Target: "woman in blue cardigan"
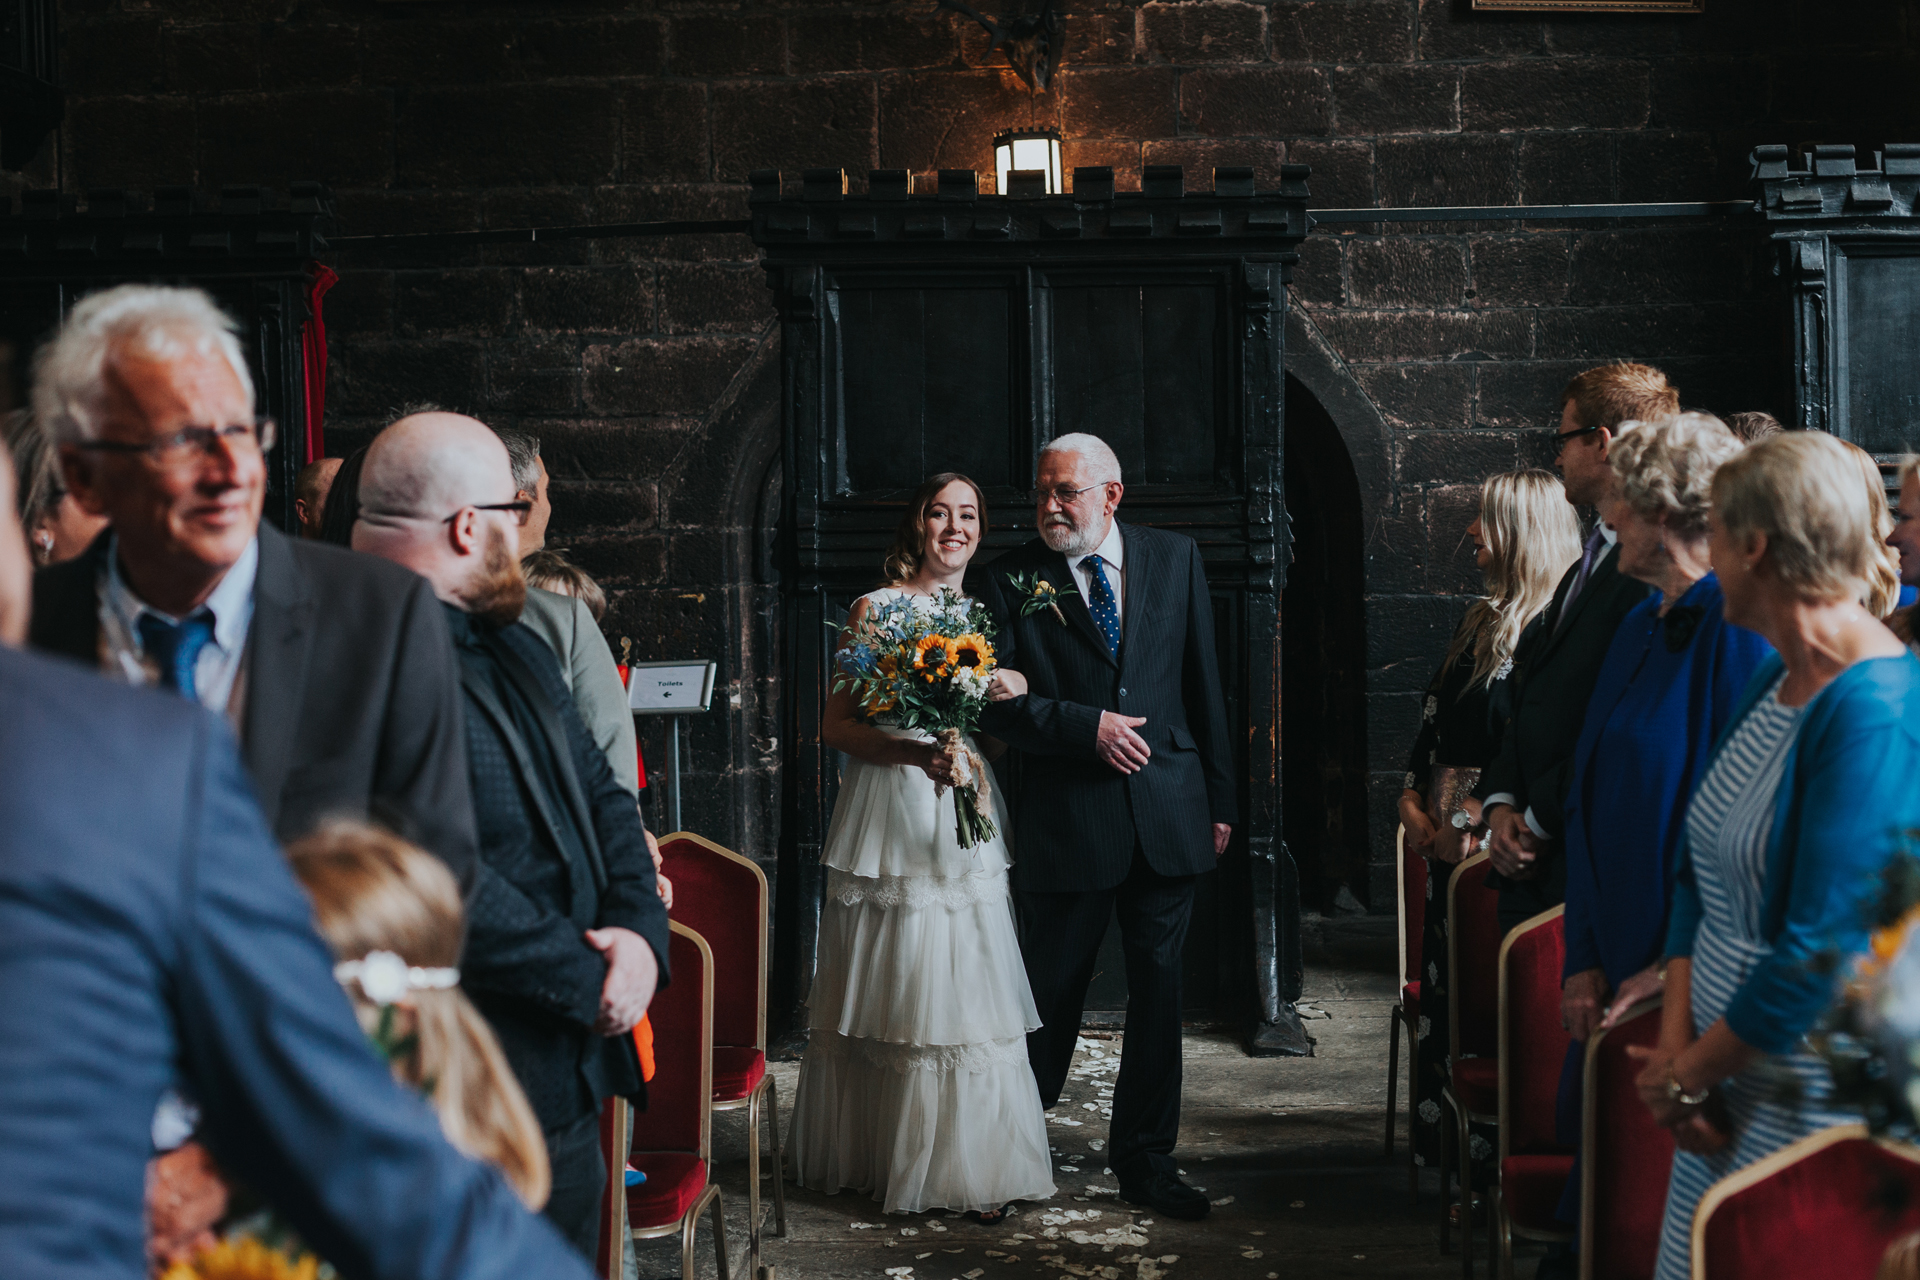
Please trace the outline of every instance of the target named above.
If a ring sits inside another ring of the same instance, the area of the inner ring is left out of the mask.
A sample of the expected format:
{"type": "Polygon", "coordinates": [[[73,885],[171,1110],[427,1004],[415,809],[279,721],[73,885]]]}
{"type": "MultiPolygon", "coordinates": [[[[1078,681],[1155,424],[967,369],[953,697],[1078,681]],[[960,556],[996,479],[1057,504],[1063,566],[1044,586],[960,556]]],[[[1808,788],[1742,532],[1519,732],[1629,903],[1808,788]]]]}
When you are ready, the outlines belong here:
{"type": "Polygon", "coordinates": [[[1659,1259],[1659,1280],[1683,1280],[1690,1275],[1690,1235],[1695,1206],[1711,1183],[1815,1130],[1859,1118],[1833,1105],[1831,1075],[1804,1040],[1866,942],[1866,906],[1905,832],[1920,826],[1920,662],[1859,603],[1876,554],[1869,511],[1854,462],[1833,437],[1812,431],[1789,433],[1754,445],[1721,468],[1714,482],[1711,551],[1728,621],[1761,632],[1778,652],[1756,673],[1687,809],[1686,845],[1668,931],[1666,995],[1660,1044],[1631,1052],[1644,1061],[1638,1089],[1657,1121],[1673,1130],[1677,1144],[1659,1259]]]}

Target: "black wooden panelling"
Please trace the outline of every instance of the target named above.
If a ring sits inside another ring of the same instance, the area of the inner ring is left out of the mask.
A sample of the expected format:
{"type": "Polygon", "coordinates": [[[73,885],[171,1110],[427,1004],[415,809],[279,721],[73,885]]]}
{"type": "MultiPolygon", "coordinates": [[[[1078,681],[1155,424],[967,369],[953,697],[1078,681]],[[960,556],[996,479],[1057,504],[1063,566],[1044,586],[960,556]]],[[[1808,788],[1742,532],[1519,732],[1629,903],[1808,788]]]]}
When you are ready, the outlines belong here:
{"type": "Polygon", "coordinates": [[[1920,258],[1857,250],[1836,254],[1841,264],[1845,322],[1843,355],[1846,391],[1846,437],[1875,454],[1903,453],[1920,440],[1920,313],[1920,258]]]}

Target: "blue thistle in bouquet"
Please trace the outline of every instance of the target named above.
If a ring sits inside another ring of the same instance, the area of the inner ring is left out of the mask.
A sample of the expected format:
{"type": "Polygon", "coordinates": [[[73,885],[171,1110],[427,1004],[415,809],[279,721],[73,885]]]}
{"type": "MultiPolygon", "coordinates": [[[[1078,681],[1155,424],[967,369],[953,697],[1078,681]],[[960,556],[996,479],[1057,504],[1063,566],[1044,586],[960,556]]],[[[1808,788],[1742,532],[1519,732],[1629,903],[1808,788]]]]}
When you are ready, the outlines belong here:
{"type": "Polygon", "coordinates": [[[956,841],[967,850],[992,837],[997,829],[988,814],[990,779],[986,763],[967,742],[979,719],[996,666],[992,638],[996,631],[986,606],[943,588],[936,599],[902,596],[877,605],[849,629],[846,643],[835,654],[832,692],[850,691],[864,718],[931,734],[953,763],[955,780],[956,841]]]}

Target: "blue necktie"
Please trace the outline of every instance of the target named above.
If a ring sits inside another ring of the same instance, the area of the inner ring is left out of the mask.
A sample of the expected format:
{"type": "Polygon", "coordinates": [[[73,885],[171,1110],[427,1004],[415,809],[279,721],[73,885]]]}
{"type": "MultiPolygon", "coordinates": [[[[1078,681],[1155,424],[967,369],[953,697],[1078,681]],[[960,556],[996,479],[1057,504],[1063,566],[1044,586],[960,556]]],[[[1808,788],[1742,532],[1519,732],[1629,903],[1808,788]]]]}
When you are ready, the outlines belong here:
{"type": "Polygon", "coordinates": [[[189,699],[198,700],[195,677],[198,656],[213,637],[213,616],[204,608],[177,625],[151,613],[142,613],[137,624],[145,652],[158,664],[162,684],[176,690],[189,699]]]}
{"type": "Polygon", "coordinates": [[[1117,657],[1121,638],[1121,630],[1114,596],[1105,575],[1103,558],[1097,554],[1090,554],[1081,562],[1090,572],[1091,584],[1089,602],[1090,612],[1102,634],[1110,654],[1117,657]]]}

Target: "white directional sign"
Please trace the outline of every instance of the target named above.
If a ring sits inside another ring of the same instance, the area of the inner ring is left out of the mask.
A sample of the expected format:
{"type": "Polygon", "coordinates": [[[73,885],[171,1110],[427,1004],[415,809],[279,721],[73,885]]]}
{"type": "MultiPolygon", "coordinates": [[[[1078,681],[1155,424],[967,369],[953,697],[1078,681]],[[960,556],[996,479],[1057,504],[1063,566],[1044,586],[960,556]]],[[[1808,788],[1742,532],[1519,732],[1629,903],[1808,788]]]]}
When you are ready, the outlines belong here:
{"type": "Polygon", "coordinates": [[[709,709],[718,666],[712,661],[668,661],[633,664],[630,669],[629,693],[630,707],[637,714],[675,715],[703,712],[709,709]]]}

